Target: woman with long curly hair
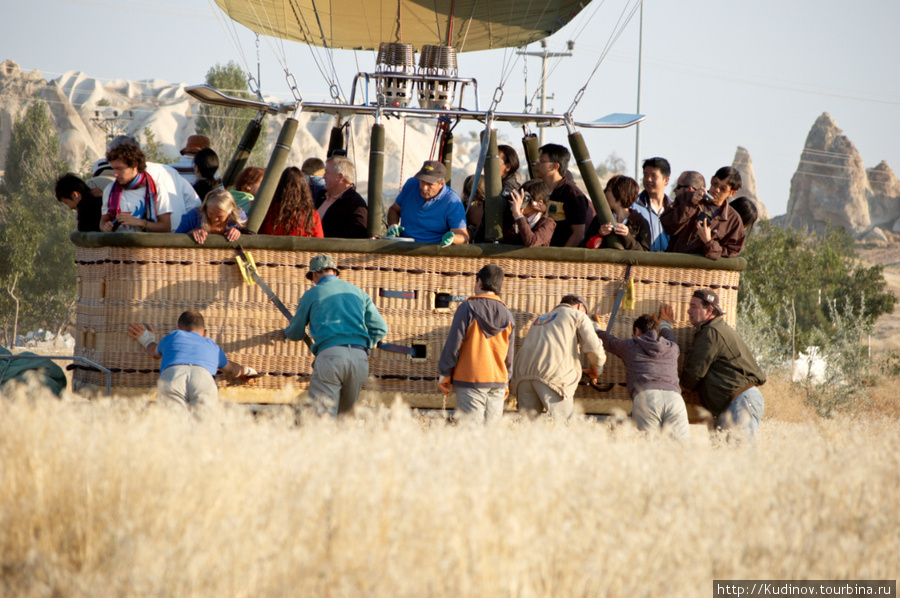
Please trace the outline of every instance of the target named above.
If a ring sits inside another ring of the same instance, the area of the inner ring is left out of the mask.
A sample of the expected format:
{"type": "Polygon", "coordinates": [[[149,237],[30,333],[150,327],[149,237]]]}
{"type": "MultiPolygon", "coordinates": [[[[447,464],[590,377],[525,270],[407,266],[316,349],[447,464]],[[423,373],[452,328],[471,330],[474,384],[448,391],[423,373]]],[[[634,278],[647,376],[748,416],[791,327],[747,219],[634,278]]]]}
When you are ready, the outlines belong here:
{"type": "Polygon", "coordinates": [[[260,234],[290,236],[315,237],[324,237],[321,220],[313,203],[308,183],[300,169],[292,166],[285,169],[282,174],[274,194],[273,199],[259,232],[260,234]]]}

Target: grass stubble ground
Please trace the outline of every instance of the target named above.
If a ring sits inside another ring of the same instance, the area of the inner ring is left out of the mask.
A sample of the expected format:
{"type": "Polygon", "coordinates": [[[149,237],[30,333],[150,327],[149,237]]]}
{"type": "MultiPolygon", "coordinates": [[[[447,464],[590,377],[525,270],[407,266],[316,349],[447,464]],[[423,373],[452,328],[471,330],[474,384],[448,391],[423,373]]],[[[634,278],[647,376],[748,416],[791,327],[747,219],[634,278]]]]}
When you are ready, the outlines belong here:
{"type": "Polygon", "coordinates": [[[850,415],[823,420],[810,413],[791,384],[776,378],[764,387],[767,412],[756,443],[736,445],[693,425],[690,443],[643,437],[630,427],[587,419],[564,425],[521,422],[510,416],[492,430],[447,424],[441,419],[414,418],[407,408],[372,410],[342,421],[305,421],[298,427],[288,412],[254,419],[244,408],[229,406],[205,412],[201,421],[141,400],[54,400],[34,390],[19,390],[0,399],[0,596],[456,596],[711,596],[713,579],[897,579],[900,565],[900,408],[894,381],[873,390],[873,404],[850,415]]]}

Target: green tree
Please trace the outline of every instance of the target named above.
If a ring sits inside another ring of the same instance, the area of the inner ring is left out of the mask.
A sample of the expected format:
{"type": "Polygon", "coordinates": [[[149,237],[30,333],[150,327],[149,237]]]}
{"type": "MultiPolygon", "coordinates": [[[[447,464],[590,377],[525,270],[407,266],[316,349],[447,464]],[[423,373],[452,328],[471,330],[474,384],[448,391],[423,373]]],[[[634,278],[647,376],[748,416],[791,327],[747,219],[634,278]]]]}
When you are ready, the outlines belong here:
{"type": "Polygon", "coordinates": [[[624,173],[626,166],[624,159],[614,152],[611,152],[605,161],[597,165],[595,169],[601,179],[624,173]]]}
{"type": "Polygon", "coordinates": [[[144,128],[139,138],[142,150],[148,163],[149,162],[164,164],[168,164],[174,161],[162,151],[162,144],[156,138],[152,129],[149,126],[144,128]]]}
{"type": "MultiPolygon", "coordinates": [[[[199,117],[197,123],[197,132],[210,138],[211,145],[219,155],[223,173],[244,133],[248,122],[257,116],[254,110],[227,108],[201,104],[199,117]]],[[[256,99],[249,92],[245,74],[237,64],[231,61],[224,65],[217,64],[206,73],[206,84],[234,97],[249,99],[256,99]]],[[[267,127],[264,120],[259,139],[250,157],[247,165],[265,166],[267,157],[266,147],[267,127]]]]}
{"type": "Polygon", "coordinates": [[[831,336],[838,318],[854,317],[870,326],[880,315],[892,312],[897,299],[887,288],[882,266],[866,266],[859,261],[852,237],[842,229],[830,227],[823,235],[809,235],[793,229],[774,226],[769,221],[756,224],[743,253],[749,264],[743,275],[739,303],[741,310],[745,307],[751,296],[768,318],[781,346],[790,352],[792,333],[796,334],[796,347],[803,347],[814,343],[824,335],[831,336]]]}
{"type": "Polygon", "coordinates": [[[55,199],[55,180],[69,168],[59,157],[59,140],[45,103],[38,101],[31,104],[13,126],[10,145],[7,154],[5,182],[0,190],[0,253],[4,258],[0,263],[0,315],[7,343],[18,328],[52,327],[58,330],[68,319],[75,293],[74,247],[67,238],[74,227],[74,215],[55,199]]]}

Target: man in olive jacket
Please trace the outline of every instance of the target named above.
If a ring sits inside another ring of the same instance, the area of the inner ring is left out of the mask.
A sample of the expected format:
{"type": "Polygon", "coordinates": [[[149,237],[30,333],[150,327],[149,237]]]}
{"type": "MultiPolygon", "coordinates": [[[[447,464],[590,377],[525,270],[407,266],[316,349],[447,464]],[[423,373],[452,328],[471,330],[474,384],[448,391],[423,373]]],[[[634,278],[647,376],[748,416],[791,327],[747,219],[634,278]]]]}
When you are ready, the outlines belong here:
{"type": "Polygon", "coordinates": [[[694,292],[689,304],[688,315],[691,323],[697,330],[693,344],[685,359],[680,381],[682,388],[699,391],[702,404],[716,417],[716,425],[721,428],[740,427],[751,437],[755,435],[764,411],[764,402],[758,387],[765,383],[766,378],[749,349],[734,329],[729,326],[721,316],[726,312],[719,304],[718,295],[710,289],[701,289],[694,292]]]}

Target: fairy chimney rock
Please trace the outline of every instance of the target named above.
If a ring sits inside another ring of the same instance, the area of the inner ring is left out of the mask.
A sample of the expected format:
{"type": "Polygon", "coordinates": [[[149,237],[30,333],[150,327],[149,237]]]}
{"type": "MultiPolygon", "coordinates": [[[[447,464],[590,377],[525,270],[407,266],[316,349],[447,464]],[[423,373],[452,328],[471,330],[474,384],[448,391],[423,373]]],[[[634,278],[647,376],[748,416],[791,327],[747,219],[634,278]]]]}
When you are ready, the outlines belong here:
{"type": "Polygon", "coordinates": [[[759,216],[759,220],[766,220],[770,219],[770,215],[763,202],[759,199],[753,165],[752,159],[747,149],[738,145],[733,162],[732,167],[739,171],[742,181],[742,186],[736,196],[746,196],[753,202],[757,209],[759,216]]]}
{"type": "Polygon", "coordinates": [[[828,113],[823,113],[816,121],[808,135],[797,170],[793,176],[787,210],[786,221],[790,226],[812,230],[823,230],[829,222],[857,235],[867,232],[871,224],[868,196],[871,192],[867,174],[859,153],[828,113]]]}
{"type": "Polygon", "coordinates": [[[900,216],[900,181],[886,162],[882,161],[876,167],[866,170],[871,191],[869,198],[870,216],[872,223],[881,225],[895,222],[900,216]]]}

